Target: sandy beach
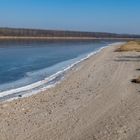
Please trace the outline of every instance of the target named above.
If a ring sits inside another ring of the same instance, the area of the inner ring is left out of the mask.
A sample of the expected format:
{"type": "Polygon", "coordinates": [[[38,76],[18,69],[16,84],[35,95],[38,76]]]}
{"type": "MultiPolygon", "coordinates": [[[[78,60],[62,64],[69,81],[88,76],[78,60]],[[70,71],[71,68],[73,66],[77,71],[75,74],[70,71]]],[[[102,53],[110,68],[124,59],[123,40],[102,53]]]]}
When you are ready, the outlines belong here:
{"type": "Polygon", "coordinates": [[[135,70],[140,68],[140,58],[139,52],[114,52],[120,46],[113,46],[104,49],[95,55],[84,61],[67,73],[63,81],[55,87],[48,90],[42,93],[31,96],[30,97],[16,100],[10,102],[0,103],[0,140],[140,140],[140,88],[139,84],[131,83],[131,79],[135,78],[140,75],[140,71],[135,70]]]}

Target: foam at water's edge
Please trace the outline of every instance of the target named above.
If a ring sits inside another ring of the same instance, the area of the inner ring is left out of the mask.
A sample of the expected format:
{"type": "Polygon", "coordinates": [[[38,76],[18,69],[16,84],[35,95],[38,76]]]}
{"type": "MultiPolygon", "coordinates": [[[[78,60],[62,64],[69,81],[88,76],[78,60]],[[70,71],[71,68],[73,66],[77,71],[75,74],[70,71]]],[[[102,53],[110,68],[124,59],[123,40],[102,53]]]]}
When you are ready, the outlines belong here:
{"type": "MultiPolygon", "coordinates": [[[[101,48],[96,51],[90,53],[83,58],[75,62],[64,69],[48,77],[41,81],[39,81],[35,83],[22,87],[16,89],[12,89],[7,91],[4,91],[0,93],[0,98],[4,97],[5,96],[11,95],[16,93],[25,92],[27,92],[21,96],[23,97],[27,97],[30,96],[34,94],[36,94],[49,88],[53,87],[60,82],[62,81],[60,80],[48,85],[45,87],[39,89],[33,90],[34,89],[41,86],[42,85],[47,83],[53,80],[60,75],[69,70],[76,65],[81,62],[87,59],[93,55],[98,53],[99,52],[103,49],[111,46],[124,44],[124,42],[116,42],[118,43],[113,43],[108,45],[101,48]]],[[[19,97],[14,97],[9,99],[7,100],[11,100],[16,99],[19,97]]]]}

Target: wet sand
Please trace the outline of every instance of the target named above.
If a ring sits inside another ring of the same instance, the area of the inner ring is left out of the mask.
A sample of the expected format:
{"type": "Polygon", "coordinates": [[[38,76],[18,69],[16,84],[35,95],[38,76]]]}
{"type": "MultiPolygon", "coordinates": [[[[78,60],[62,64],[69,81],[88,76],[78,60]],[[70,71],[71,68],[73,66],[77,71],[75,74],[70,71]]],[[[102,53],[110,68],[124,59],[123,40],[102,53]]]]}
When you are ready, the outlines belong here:
{"type": "Polygon", "coordinates": [[[140,75],[140,71],[136,70],[136,69],[140,68],[140,58],[138,52],[113,52],[119,46],[113,46],[105,49],[81,63],[76,67],[75,67],[67,74],[62,82],[55,87],[44,92],[30,97],[17,100],[10,102],[0,103],[0,140],[140,140],[140,88],[139,84],[130,83],[132,79],[140,75]]]}

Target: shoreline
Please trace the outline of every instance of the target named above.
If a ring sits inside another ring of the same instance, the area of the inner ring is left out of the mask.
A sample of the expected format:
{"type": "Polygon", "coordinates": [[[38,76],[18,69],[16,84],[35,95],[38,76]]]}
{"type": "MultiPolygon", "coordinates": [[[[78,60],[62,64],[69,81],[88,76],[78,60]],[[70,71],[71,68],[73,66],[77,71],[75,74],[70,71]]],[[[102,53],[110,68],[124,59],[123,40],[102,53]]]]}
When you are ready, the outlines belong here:
{"type": "Polygon", "coordinates": [[[0,103],[0,138],[3,140],[13,140],[17,139],[24,140],[32,140],[37,139],[42,140],[47,139],[56,140],[88,140],[92,139],[97,140],[105,140],[107,139],[112,140],[125,139],[130,140],[132,139],[139,140],[140,136],[140,122],[140,101],[139,103],[140,98],[139,93],[140,89],[139,85],[132,84],[130,81],[131,79],[139,74],[135,69],[139,67],[140,63],[136,58],[139,54],[138,52],[114,52],[118,46],[113,46],[104,49],[83,62],[72,70],[68,72],[65,79],[59,84],[52,88],[39,94],[34,95],[26,98],[15,100],[10,102],[0,103]]]}
{"type": "Polygon", "coordinates": [[[45,91],[50,88],[54,87],[58,84],[62,82],[62,81],[65,77],[66,73],[67,75],[68,73],[71,69],[75,69],[74,68],[79,66],[80,64],[81,63],[86,60],[95,55],[98,53],[99,53],[104,49],[108,47],[119,45],[121,45],[125,43],[123,42],[115,42],[117,43],[113,43],[106,45],[108,46],[103,46],[95,51],[93,52],[87,53],[89,54],[83,55],[85,56],[79,59],[78,58],[74,58],[79,60],[74,61],[74,63],[72,63],[63,69],[64,70],[58,71],[52,75],[49,75],[51,76],[45,78],[45,80],[37,81],[39,82],[34,83],[21,87],[14,89],[12,89],[0,92],[0,102],[5,102],[10,101],[27,97],[37,94],[39,94],[41,92],[45,91]],[[55,79],[56,79],[61,75],[62,75],[59,80],[56,81],[55,79]],[[38,87],[42,86],[44,86],[41,88],[38,87]],[[54,81],[53,83],[51,82],[54,81]],[[51,83],[53,84],[48,84],[51,83]],[[47,85],[45,86],[42,85],[47,85]]]}

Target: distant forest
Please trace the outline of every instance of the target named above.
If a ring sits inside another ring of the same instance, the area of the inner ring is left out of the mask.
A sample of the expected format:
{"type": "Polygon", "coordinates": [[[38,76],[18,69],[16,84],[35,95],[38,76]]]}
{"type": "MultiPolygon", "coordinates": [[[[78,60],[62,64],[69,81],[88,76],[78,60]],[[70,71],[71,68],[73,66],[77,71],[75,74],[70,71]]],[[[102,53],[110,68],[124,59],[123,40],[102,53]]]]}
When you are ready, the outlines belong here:
{"type": "Polygon", "coordinates": [[[95,32],[86,32],[70,31],[66,31],[52,30],[48,30],[32,29],[24,29],[18,28],[20,29],[16,28],[0,28],[0,37],[4,36],[19,37],[87,37],[104,38],[140,38],[140,35],[122,34],[109,33],[95,32]]]}

